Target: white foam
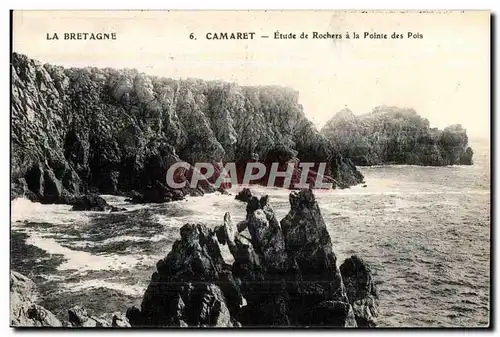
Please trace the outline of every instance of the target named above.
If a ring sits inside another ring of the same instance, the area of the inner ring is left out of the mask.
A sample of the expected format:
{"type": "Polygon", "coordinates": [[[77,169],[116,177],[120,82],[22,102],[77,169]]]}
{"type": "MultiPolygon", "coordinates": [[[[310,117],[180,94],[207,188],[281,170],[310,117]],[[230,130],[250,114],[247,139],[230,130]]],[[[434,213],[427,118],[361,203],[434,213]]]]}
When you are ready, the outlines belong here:
{"type": "MultiPolygon", "coordinates": [[[[157,234],[149,238],[145,237],[124,235],[120,236],[113,237],[100,241],[93,241],[81,240],[82,236],[77,237],[78,240],[72,241],[71,244],[73,248],[78,248],[82,249],[86,248],[103,246],[108,244],[126,241],[141,242],[158,242],[162,240],[166,239],[166,236],[162,234],[157,234]]],[[[67,239],[70,239],[74,237],[65,235],[63,236],[58,236],[58,239],[65,239],[65,241],[71,241],[67,239]]]]}
{"type": "Polygon", "coordinates": [[[66,261],[59,265],[57,269],[60,270],[77,270],[81,271],[90,270],[112,270],[131,269],[138,264],[153,265],[158,258],[149,256],[145,257],[139,257],[120,255],[95,255],[82,251],[75,251],[61,245],[54,239],[44,237],[37,233],[32,232],[26,241],[27,244],[33,245],[45,251],[50,254],[58,254],[63,255],[66,261]]]}
{"type": "Polygon", "coordinates": [[[14,222],[22,221],[26,222],[46,222],[54,224],[62,224],[87,223],[89,219],[87,212],[79,212],[71,211],[72,205],[54,204],[43,204],[31,202],[29,199],[23,198],[17,198],[11,201],[11,221],[14,222]]]}
{"type": "Polygon", "coordinates": [[[109,238],[104,240],[100,242],[93,242],[97,245],[103,245],[111,243],[126,241],[143,242],[147,241],[148,242],[158,242],[166,238],[164,235],[157,234],[152,237],[149,238],[136,236],[132,236],[126,235],[109,238]]]}
{"type": "Polygon", "coordinates": [[[104,280],[95,279],[93,280],[81,281],[77,283],[61,283],[63,291],[72,292],[84,291],[85,290],[103,288],[119,291],[126,295],[134,296],[139,297],[143,295],[146,288],[146,286],[139,284],[130,285],[121,283],[111,282],[104,280]]]}
{"type": "Polygon", "coordinates": [[[185,224],[185,222],[181,220],[180,221],[178,217],[174,217],[163,215],[157,214],[153,214],[152,216],[152,220],[161,224],[165,227],[172,228],[178,228],[183,227],[181,226],[185,224]]]}

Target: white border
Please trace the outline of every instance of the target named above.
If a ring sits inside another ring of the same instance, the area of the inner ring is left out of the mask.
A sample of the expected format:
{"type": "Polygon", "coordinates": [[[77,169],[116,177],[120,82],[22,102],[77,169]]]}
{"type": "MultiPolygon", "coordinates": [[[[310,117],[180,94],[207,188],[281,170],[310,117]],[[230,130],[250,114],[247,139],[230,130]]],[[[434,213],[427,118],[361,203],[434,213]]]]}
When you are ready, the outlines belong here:
{"type": "MultiPolygon", "coordinates": [[[[436,0],[400,1],[380,0],[376,2],[367,0],[337,1],[333,4],[328,4],[324,1],[317,0],[297,1],[276,1],[272,3],[268,0],[238,1],[225,2],[217,0],[207,1],[182,1],[158,2],[147,0],[114,2],[102,0],[88,0],[72,3],[66,0],[53,1],[16,1],[4,0],[1,4],[2,9],[0,22],[2,45],[5,49],[0,55],[0,63],[3,70],[0,80],[1,87],[0,94],[1,110],[0,119],[0,158],[4,158],[0,165],[0,203],[2,219],[3,234],[1,238],[0,296],[1,300],[0,317],[1,336],[10,336],[17,332],[9,327],[10,320],[8,287],[9,281],[9,253],[10,249],[9,236],[9,210],[10,198],[8,193],[10,189],[9,178],[10,164],[8,160],[10,152],[10,124],[9,120],[10,108],[9,102],[10,84],[7,67],[9,60],[9,39],[10,35],[9,16],[8,9],[458,9],[491,9],[493,13],[500,13],[499,7],[500,1],[494,0],[458,1],[449,2],[436,0]]],[[[190,330],[181,332],[171,331],[141,331],[127,332],[129,336],[157,333],[167,334],[170,336],[191,335],[202,332],[190,330]]],[[[500,324],[497,296],[495,296],[495,309],[493,322],[500,324]]],[[[500,146],[495,139],[495,157],[499,158],[500,146]]],[[[498,27],[499,23],[497,17],[494,42],[498,43],[498,27]]],[[[268,335],[270,331],[262,331],[246,332],[251,334],[268,335]]],[[[281,331],[277,333],[315,333],[302,331],[281,331]]],[[[79,335],[90,335],[101,332],[86,332],[78,331],[79,335]]],[[[495,269],[499,269],[499,258],[495,253],[495,269]]],[[[64,336],[70,336],[71,331],[57,333],[64,336]]],[[[443,335],[438,331],[431,331],[429,335],[443,335]]],[[[364,332],[351,332],[351,336],[358,336],[364,332]]],[[[493,95],[500,97],[498,86],[493,95]]],[[[498,228],[494,240],[498,245],[498,228]]],[[[498,130],[498,118],[494,126],[494,130],[498,130]]],[[[401,334],[409,331],[402,330],[394,333],[401,334]]],[[[203,333],[219,333],[216,331],[203,331],[203,333]]],[[[234,330],[226,333],[238,333],[234,330]]],[[[334,332],[323,331],[329,334],[334,332]]],[[[449,331],[444,334],[454,333],[449,331]]]]}

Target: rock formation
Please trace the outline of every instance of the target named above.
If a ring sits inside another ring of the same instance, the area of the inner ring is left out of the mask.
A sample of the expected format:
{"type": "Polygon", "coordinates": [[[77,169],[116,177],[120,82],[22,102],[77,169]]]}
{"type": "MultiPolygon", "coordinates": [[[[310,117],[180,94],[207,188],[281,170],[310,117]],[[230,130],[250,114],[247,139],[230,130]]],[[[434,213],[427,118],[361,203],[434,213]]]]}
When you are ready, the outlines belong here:
{"type": "Polygon", "coordinates": [[[250,189],[246,188],[242,188],[244,189],[238,193],[235,197],[235,199],[244,202],[249,202],[252,197],[252,195],[250,189]]]}
{"type": "Polygon", "coordinates": [[[21,274],[11,270],[10,275],[10,325],[16,327],[62,327],[63,325],[61,321],[51,312],[39,305],[35,303],[38,297],[36,286],[32,280],[21,274]]]}
{"type": "Polygon", "coordinates": [[[91,316],[87,313],[86,309],[76,305],[68,310],[68,315],[70,324],[74,327],[94,328],[97,327],[109,327],[109,324],[105,321],[97,317],[91,316]]]}
{"type": "Polygon", "coordinates": [[[465,130],[459,125],[453,125],[441,130],[431,128],[428,120],[418,115],[415,110],[394,107],[382,106],[374,108],[372,112],[364,115],[356,115],[348,109],[344,109],[339,112],[322,127],[321,133],[331,141],[344,157],[350,158],[357,165],[365,166],[370,165],[398,164],[437,166],[450,165],[471,165],[473,152],[468,145],[468,138],[465,130]]]}
{"type": "Polygon", "coordinates": [[[129,322],[127,318],[123,314],[119,313],[114,313],[112,317],[112,321],[111,326],[115,328],[127,328],[131,327],[129,322]]]}
{"type": "Polygon", "coordinates": [[[344,263],[340,266],[340,270],[350,304],[352,305],[358,326],[363,327],[373,327],[377,325],[376,318],[378,315],[378,295],[376,287],[373,280],[371,271],[367,263],[357,256],[354,255],[344,261],[344,263]]]}
{"type": "Polygon", "coordinates": [[[205,226],[188,224],[181,228],[181,239],[175,242],[172,250],[165,259],[161,260],[157,263],[157,271],[153,275],[142,302],[140,311],[131,308],[126,314],[132,326],[181,326],[185,325],[204,326],[232,326],[236,324],[232,318],[225,300],[226,296],[231,298],[231,289],[236,287],[235,283],[231,284],[231,277],[225,278],[221,275],[230,273],[228,267],[224,262],[214,233],[205,226]]]}
{"type": "Polygon", "coordinates": [[[123,314],[117,313],[113,314],[112,322],[108,322],[101,318],[89,315],[86,309],[76,305],[68,310],[68,321],[62,321],[56,317],[53,313],[36,303],[39,297],[36,286],[32,280],[25,276],[15,271],[10,271],[10,325],[14,327],[80,327],[85,328],[106,327],[123,328],[130,327],[128,321],[123,314]]]}
{"type": "Polygon", "coordinates": [[[378,299],[370,270],[365,263],[354,257],[344,263],[345,277],[339,268],[328,232],[315,198],[311,190],[290,193],[291,210],[281,222],[277,219],[267,196],[261,198],[251,197],[247,205],[247,215],[244,221],[234,225],[228,212],[224,217],[224,224],[211,229],[201,224],[186,224],[180,230],[181,238],[175,242],[169,254],[157,263],[157,268],[145,293],[140,308],[132,307],[127,311],[127,317],[132,327],[147,326],[215,326],[219,327],[252,326],[307,326],[338,327],[375,326],[373,317],[377,316],[378,299]],[[226,244],[235,262],[227,263],[221,253],[220,246],[226,244]]]}
{"type": "Polygon", "coordinates": [[[470,165],[474,162],[472,160],[473,154],[473,150],[469,147],[467,147],[464,154],[461,156],[460,161],[460,165],[470,165]]]}
{"type": "MultiPolygon", "coordinates": [[[[225,162],[245,163],[258,157],[265,163],[276,159],[276,154],[289,153],[291,158],[279,156],[282,160],[328,162],[335,187],[360,183],[360,174],[306,118],[298,99],[298,93],[290,89],[272,86],[241,87],[236,84],[195,80],[174,80],[145,75],[134,70],[124,70],[87,68],[79,69],[43,64],[15,52],[12,56],[12,150],[11,198],[22,196],[45,203],[69,203],[89,192],[104,194],[125,194],[134,190],[139,192],[136,201],[175,200],[179,196],[168,196],[157,184],[166,182],[166,169],[176,162],[194,163],[207,162],[219,167],[225,162]]],[[[185,181],[193,171],[191,167],[176,171],[174,178],[177,182],[185,181]]],[[[203,187],[197,194],[207,190],[203,187]]]]}

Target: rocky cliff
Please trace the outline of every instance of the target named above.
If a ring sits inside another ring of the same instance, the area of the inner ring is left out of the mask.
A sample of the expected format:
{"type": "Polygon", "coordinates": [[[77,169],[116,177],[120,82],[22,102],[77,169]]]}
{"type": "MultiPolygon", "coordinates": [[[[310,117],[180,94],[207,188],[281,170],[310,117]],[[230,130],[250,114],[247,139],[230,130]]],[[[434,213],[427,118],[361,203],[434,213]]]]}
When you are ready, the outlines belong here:
{"type": "Polygon", "coordinates": [[[440,166],[447,165],[472,165],[473,150],[468,146],[468,138],[465,130],[459,125],[453,125],[441,130],[430,128],[429,121],[417,114],[415,110],[393,107],[381,106],[374,109],[370,114],[356,115],[347,109],[340,111],[322,128],[321,133],[330,140],[343,155],[350,158],[357,165],[407,164],[412,165],[440,166]]]}
{"type": "MultiPolygon", "coordinates": [[[[68,203],[81,194],[89,191],[112,194],[151,188],[157,182],[164,183],[166,170],[173,162],[184,161],[191,164],[198,162],[209,162],[219,164],[226,162],[244,163],[250,160],[270,161],[276,159],[277,154],[287,153],[287,160],[296,160],[331,163],[329,173],[338,187],[360,183],[363,177],[348,159],[344,158],[326,138],[305,118],[302,107],[298,102],[298,93],[290,89],[272,86],[260,87],[242,87],[233,83],[209,82],[194,79],[178,80],[149,76],[130,69],[64,68],[59,66],[43,64],[15,52],[12,57],[12,196],[24,195],[33,200],[50,203],[68,203]]],[[[167,200],[170,191],[160,192],[161,200],[167,200]]]]}

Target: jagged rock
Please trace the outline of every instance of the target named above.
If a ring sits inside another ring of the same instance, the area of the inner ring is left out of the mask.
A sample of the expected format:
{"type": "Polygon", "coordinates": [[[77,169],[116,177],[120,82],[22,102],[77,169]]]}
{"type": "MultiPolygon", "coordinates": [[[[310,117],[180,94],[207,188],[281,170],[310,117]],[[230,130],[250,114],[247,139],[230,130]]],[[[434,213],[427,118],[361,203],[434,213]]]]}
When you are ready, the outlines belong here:
{"type": "Polygon", "coordinates": [[[127,194],[129,198],[125,199],[126,202],[137,203],[141,203],[144,197],[142,196],[144,195],[139,192],[134,190],[127,194]]]}
{"type": "Polygon", "coordinates": [[[89,320],[89,318],[87,312],[84,308],[82,308],[79,306],[75,306],[68,310],[69,322],[76,326],[82,326],[85,322],[89,320]]]}
{"type": "Polygon", "coordinates": [[[349,300],[353,308],[358,326],[365,327],[375,327],[377,324],[376,318],[378,315],[378,293],[374,283],[371,271],[367,263],[357,256],[354,255],[345,260],[340,269],[349,300]]]}
{"type": "Polygon", "coordinates": [[[201,224],[186,224],[180,230],[180,239],[176,241],[167,257],[157,262],[157,268],[145,293],[140,309],[133,307],[128,309],[126,316],[132,326],[311,326],[356,327],[358,300],[349,301],[328,233],[320,211],[311,190],[304,190],[290,194],[291,211],[279,224],[267,196],[260,198],[253,197],[248,201],[245,230],[240,232],[233,224],[229,213],[224,214],[224,223],[212,230],[201,224]],[[227,265],[222,257],[219,245],[227,245],[234,258],[232,265],[227,265]]]}
{"type": "Polygon", "coordinates": [[[85,308],[76,305],[68,310],[68,315],[69,321],[72,325],[74,327],[94,328],[97,327],[109,327],[109,323],[104,320],[94,316],[90,316],[87,312],[85,308]]]}
{"type": "Polygon", "coordinates": [[[218,239],[219,243],[223,244],[227,244],[230,251],[233,256],[237,254],[235,240],[237,232],[237,228],[234,225],[231,218],[230,213],[226,212],[224,215],[223,225],[215,227],[214,230],[218,239]]]}
{"type": "Polygon", "coordinates": [[[29,189],[26,180],[23,178],[19,178],[16,183],[11,183],[11,200],[12,200],[18,197],[21,197],[29,199],[31,201],[36,201],[37,199],[36,195],[30,190],[29,189]]]}
{"type": "Polygon", "coordinates": [[[80,180],[76,174],[68,165],[57,160],[49,160],[48,162],[35,164],[26,169],[25,178],[19,178],[15,180],[18,189],[23,189],[23,194],[27,194],[31,199],[40,201],[42,203],[64,203],[69,204],[73,202],[80,192],[80,180]]]}
{"type": "Polygon", "coordinates": [[[194,188],[196,189],[190,189],[188,190],[188,194],[191,196],[197,197],[198,196],[203,196],[204,192],[200,189],[194,188]]]}
{"type": "Polygon", "coordinates": [[[333,251],[331,241],[318,205],[311,190],[302,190],[298,192],[292,192],[289,199],[291,207],[290,211],[281,222],[283,232],[290,265],[298,272],[292,274],[289,284],[289,290],[293,311],[301,324],[301,318],[306,312],[324,300],[348,302],[347,297],[338,266],[336,256],[333,251]]]}
{"type": "Polygon", "coordinates": [[[141,310],[131,309],[126,313],[132,326],[167,326],[180,325],[184,322],[190,326],[232,326],[236,323],[231,318],[223,291],[228,291],[228,297],[234,298],[234,286],[228,286],[229,277],[221,277],[228,268],[223,260],[216,237],[216,234],[205,226],[197,224],[187,224],[180,229],[181,239],[175,242],[171,251],[166,258],[157,262],[157,271],[153,274],[151,282],[146,291],[141,306],[141,310]]]}
{"type": "Polygon", "coordinates": [[[240,201],[247,202],[252,198],[252,194],[250,190],[251,189],[245,188],[243,190],[238,193],[235,197],[235,199],[240,201]]]}
{"type": "Polygon", "coordinates": [[[131,326],[128,320],[123,314],[119,313],[114,313],[112,317],[112,322],[111,326],[113,327],[122,328],[126,328],[131,327],[131,326]]]}
{"type": "Polygon", "coordinates": [[[233,273],[240,281],[241,291],[248,304],[239,313],[238,320],[244,325],[267,326],[289,326],[291,323],[288,316],[289,306],[289,300],[283,275],[287,266],[284,241],[279,224],[271,207],[268,202],[268,197],[259,198],[252,197],[247,205],[247,225],[251,238],[250,240],[238,233],[235,240],[236,247],[234,256],[233,273]]]}
{"type": "Polygon", "coordinates": [[[110,323],[104,319],[94,316],[92,316],[91,315],[90,320],[94,320],[96,323],[96,327],[110,327],[110,323]]]}
{"type": "Polygon", "coordinates": [[[72,211],[110,211],[114,212],[121,211],[127,211],[123,208],[118,208],[114,206],[109,205],[103,198],[98,195],[89,193],[82,197],[76,200],[73,204],[72,211]]]}
{"type": "Polygon", "coordinates": [[[471,147],[467,147],[467,148],[464,153],[460,159],[460,165],[472,165],[473,163],[472,159],[473,155],[473,149],[472,151],[471,147]]]}
{"type": "Polygon", "coordinates": [[[15,271],[11,271],[10,276],[10,325],[16,327],[61,327],[62,323],[54,314],[41,306],[35,303],[38,297],[36,286],[32,280],[25,276],[15,271]]]}
{"type": "Polygon", "coordinates": [[[284,272],[286,267],[287,259],[287,255],[285,247],[285,243],[282,232],[273,210],[269,204],[267,197],[262,197],[259,204],[260,208],[255,210],[248,215],[248,228],[252,238],[252,246],[257,247],[260,256],[264,262],[267,268],[273,268],[274,271],[279,272],[284,272]]]}
{"type": "MultiPolygon", "coordinates": [[[[33,326],[56,327],[62,326],[62,322],[52,313],[48,310],[41,306],[36,304],[32,304],[30,308],[27,310],[26,315],[27,318],[33,321],[33,326]]],[[[31,326],[30,322],[20,322],[18,326],[31,326]]]]}

